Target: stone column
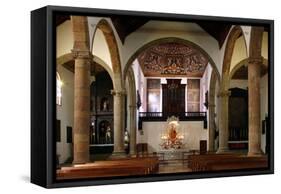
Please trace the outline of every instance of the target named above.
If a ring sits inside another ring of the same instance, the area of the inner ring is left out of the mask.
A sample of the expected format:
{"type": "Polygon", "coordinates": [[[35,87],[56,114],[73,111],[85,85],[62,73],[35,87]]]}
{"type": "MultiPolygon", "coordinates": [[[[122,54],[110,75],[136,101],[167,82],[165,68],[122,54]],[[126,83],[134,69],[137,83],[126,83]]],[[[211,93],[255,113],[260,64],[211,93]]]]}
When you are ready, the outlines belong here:
{"type": "Polygon", "coordinates": [[[74,158],[73,163],[84,163],[89,162],[89,141],[90,119],[90,63],[91,55],[89,51],[73,50],[73,55],[75,59],[74,87],[74,146],[74,158]]]}
{"type": "Polygon", "coordinates": [[[112,90],[111,92],[113,96],[113,100],[114,102],[113,106],[114,112],[114,148],[113,155],[121,155],[125,154],[124,143],[124,125],[123,127],[124,121],[124,114],[123,114],[125,111],[123,104],[124,104],[124,99],[125,91],[121,90],[112,90]]]}
{"type": "Polygon", "coordinates": [[[214,146],[215,130],[215,104],[210,104],[208,105],[209,111],[209,151],[214,151],[214,146]]]}
{"type": "Polygon", "coordinates": [[[130,105],[129,107],[130,113],[129,111],[130,126],[129,124],[130,130],[130,155],[135,155],[136,153],[136,107],[137,109],[136,105],[130,105]]]}
{"type": "Polygon", "coordinates": [[[249,59],[248,70],[248,84],[249,92],[248,90],[249,112],[249,131],[248,138],[249,142],[248,149],[248,155],[251,156],[258,155],[262,154],[261,147],[261,137],[260,116],[260,77],[262,62],[262,58],[260,57],[260,58],[249,59]]]}
{"type": "Polygon", "coordinates": [[[229,133],[228,124],[228,107],[229,109],[228,105],[229,101],[230,91],[226,90],[222,90],[218,95],[218,96],[220,99],[220,108],[219,127],[219,147],[217,152],[220,153],[226,152],[229,151],[228,146],[229,133]]]}

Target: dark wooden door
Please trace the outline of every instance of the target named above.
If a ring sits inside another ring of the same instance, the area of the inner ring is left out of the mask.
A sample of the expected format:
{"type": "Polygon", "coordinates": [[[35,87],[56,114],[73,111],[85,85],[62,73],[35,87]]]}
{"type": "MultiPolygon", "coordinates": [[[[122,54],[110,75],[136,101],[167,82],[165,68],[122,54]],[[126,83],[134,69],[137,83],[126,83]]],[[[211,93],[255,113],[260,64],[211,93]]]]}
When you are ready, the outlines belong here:
{"type": "Polygon", "coordinates": [[[236,143],[230,143],[229,146],[230,149],[247,149],[248,146],[247,143],[238,142],[248,140],[248,91],[243,89],[237,88],[232,88],[231,90],[230,88],[231,94],[229,98],[229,141],[236,141],[236,143]]]}
{"type": "Polygon", "coordinates": [[[163,114],[166,115],[171,115],[180,116],[180,114],[185,112],[185,84],[180,84],[181,80],[179,79],[167,79],[167,84],[162,84],[162,93],[163,95],[162,100],[162,104],[163,114]]]}

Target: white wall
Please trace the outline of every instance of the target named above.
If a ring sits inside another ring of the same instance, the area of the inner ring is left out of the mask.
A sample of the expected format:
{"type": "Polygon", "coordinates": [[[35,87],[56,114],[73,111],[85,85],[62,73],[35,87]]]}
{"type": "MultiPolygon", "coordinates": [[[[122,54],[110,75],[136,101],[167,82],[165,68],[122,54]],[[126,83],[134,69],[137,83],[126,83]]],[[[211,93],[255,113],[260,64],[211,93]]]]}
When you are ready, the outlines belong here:
{"type": "Polygon", "coordinates": [[[247,58],[247,52],[246,43],[243,36],[240,36],[236,41],[235,43],[233,52],[230,65],[230,73],[232,69],[241,61],[247,58]]]}
{"type": "Polygon", "coordinates": [[[73,41],[72,25],[70,20],[67,20],[56,28],[57,43],[56,46],[56,54],[57,58],[65,54],[70,53],[73,48],[74,40],[73,41]]]}
{"type": "Polygon", "coordinates": [[[207,112],[207,108],[204,106],[204,102],[206,101],[205,97],[205,93],[209,90],[210,80],[212,69],[210,64],[208,64],[204,73],[201,79],[200,80],[200,111],[205,112],[207,112]]]}
{"type": "Polygon", "coordinates": [[[241,80],[235,79],[231,79],[230,81],[229,88],[236,88],[247,89],[248,87],[248,80],[241,80]]]}
{"type": "Polygon", "coordinates": [[[69,126],[73,128],[74,114],[74,74],[62,66],[58,66],[57,69],[62,81],[62,105],[60,106],[57,105],[57,119],[62,121],[61,122],[61,142],[57,142],[57,152],[60,156],[59,160],[61,164],[71,156],[72,150],[71,144],[67,143],[66,142],[66,127],[69,126]]]}
{"type": "MultiPolygon", "coordinates": [[[[167,122],[143,122],[143,135],[138,135],[137,139],[137,143],[148,143],[148,151],[151,152],[157,152],[161,150],[161,148],[159,144],[161,143],[161,134],[164,132],[168,125],[167,122]]],[[[184,139],[185,147],[186,150],[195,149],[199,150],[200,146],[200,140],[207,140],[207,129],[204,129],[203,125],[203,121],[180,121],[181,130],[185,137],[184,139]]]]}
{"type": "Polygon", "coordinates": [[[111,58],[107,42],[106,41],[105,37],[103,33],[100,29],[97,29],[93,40],[92,50],[92,54],[99,57],[101,59],[108,65],[110,69],[112,69],[112,65],[111,58]]]}
{"type": "MultiPolygon", "coordinates": [[[[111,19],[107,17],[87,17],[88,21],[89,31],[89,37],[91,45],[90,44],[90,49],[93,50],[93,47],[94,49],[96,43],[94,43],[94,39],[96,35],[95,33],[97,29],[97,25],[100,21],[102,19],[106,20],[108,23],[110,27],[113,31],[116,41],[120,56],[124,55],[123,54],[122,47],[123,45],[115,29],[111,19]]],[[[120,61],[122,65],[123,64],[122,57],[120,57],[120,61]]]]}
{"type": "Polygon", "coordinates": [[[268,59],[268,32],[263,32],[262,44],[262,48],[261,53],[262,51],[262,57],[265,57],[263,58],[268,59]]]}
{"type": "Polygon", "coordinates": [[[146,112],[147,108],[147,103],[146,105],[147,97],[147,89],[146,78],[145,78],[140,66],[140,65],[137,59],[135,59],[132,65],[134,73],[136,85],[136,91],[138,90],[139,92],[142,104],[140,108],[139,107],[139,112],[146,112]]]}

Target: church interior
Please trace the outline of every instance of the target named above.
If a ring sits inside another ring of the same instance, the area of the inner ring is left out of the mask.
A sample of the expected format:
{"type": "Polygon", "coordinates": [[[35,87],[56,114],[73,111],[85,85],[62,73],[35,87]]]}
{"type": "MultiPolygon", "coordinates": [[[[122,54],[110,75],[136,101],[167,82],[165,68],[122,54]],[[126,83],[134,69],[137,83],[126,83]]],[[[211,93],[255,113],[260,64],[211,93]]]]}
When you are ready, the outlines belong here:
{"type": "Polygon", "coordinates": [[[263,168],[268,167],[269,138],[268,115],[268,28],[261,26],[246,26],[222,22],[206,21],[186,21],[158,20],[153,18],[116,16],[105,17],[57,15],[55,20],[56,30],[56,174],[57,180],[157,174],[199,172],[263,168]]]}

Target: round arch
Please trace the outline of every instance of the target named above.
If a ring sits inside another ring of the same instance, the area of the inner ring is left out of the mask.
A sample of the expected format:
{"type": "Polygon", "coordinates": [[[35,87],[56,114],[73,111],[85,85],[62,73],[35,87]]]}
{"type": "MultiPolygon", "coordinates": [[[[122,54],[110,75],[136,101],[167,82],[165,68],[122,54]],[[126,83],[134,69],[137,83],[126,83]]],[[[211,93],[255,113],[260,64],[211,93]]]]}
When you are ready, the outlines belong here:
{"type": "MultiPolygon", "coordinates": [[[[111,69],[109,67],[103,60],[98,57],[94,55],[93,54],[93,58],[92,58],[94,63],[96,63],[104,68],[110,76],[113,84],[114,89],[115,87],[115,83],[113,77],[114,79],[113,73],[111,69]]],[[[74,64],[74,58],[72,53],[68,53],[66,54],[65,54],[61,56],[56,59],[56,65],[59,66],[69,63],[73,61],[74,64]]]]}
{"type": "Polygon", "coordinates": [[[97,25],[94,31],[92,41],[92,46],[94,43],[94,38],[96,34],[96,30],[99,29],[101,30],[106,40],[108,46],[111,59],[112,67],[113,72],[116,77],[116,74],[121,74],[121,64],[119,51],[117,42],[115,37],[114,32],[111,26],[107,20],[105,19],[101,19],[97,24],[97,25]]]}
{"type": "MultiPolygon", "coordinates": [[[[231,71],[229,77],[231,80],[237,70],[243,66],[245,65],[246,67],[249,63],[249,58],[247,58],[242,60],[238,63],[237,63],[231,71]]],[[[264,58],[262,60],[262,64],[266,67],[268,67],[268,60],[264,58]]]]}
{"type": "Polygon", "coordinates": [[[127,92],[126,92],[128,97],[129,113],[130,116],[126,118],[130,119],[129,120],[129,124],[128,126],[130,130],[130,154],[134,155],[135,153],[136,155],[136,132],[137,134],[136,117],[137,113],[136,106],[137,102],[136,97],[136,91],[135,78],[134,73],[132,67],[130,67],[128,71],[128,73],[126,77],[128,82],[128,87],[127,92]]]}
{"type": "MultiPolygon", "coordinates": [[[[222,90],[228,90],[230,74],[230,70],[231,62],[234,50],[236,40],[242,35],[244,37],[244,41],[246,48],[247,48],[246,42],[245,39],[244,34],[241,27],[239,26],[234,26],[229,34],[225,49],[223,61],[222,70],[222,80],[221,78],[222,86],[222,90]]],[[[247,49],[246,50],[247,53],[247,49]]]]}
{"type": "Polygon", "coordinates": [[[172,42],[179,43],[190,46],[194,48],[203,54],[208,60],[210,64],[215,72],[217,76],[218,80],[220,80],[220,75],[216,65],[212,58],[209,55],[205,50],[196,44],[188,40],[180,38],[174,37],[165,37],[167,38],[162,38],[154,40],[146,44],[141,47],[130,57],[125,66],[123,73],[123,79],[124,81],[126,79],[126,75],[128,72],[129,67],[132,65],[133,61],[137,58],[140,53],[152,46],[163,43],[170,43],[172,42]]]}
{"type": "MultiPolygon", "coordinates": [[[[222,67],[222,74],[220,88],[219,97],[221,97],[220,102],[220,107],[219,105],[220,110],[219,119],[219,144],[218,153],[227,152],[228,150],[228,142],[229,132],[228,121],[229,117],[228,112],[228,106],[229,101],[228,98],[230,94],[229,90],[228,92],[230,81],[230,74],[231,62],[236,41],[241,35],[244,36],[242,29],[240,26],[234,26],[230,32],[228,36],[227,41],[225,48],[222,67]]],[[[244,39],[245,44],[246,44],[245,40],[245,36],[244,39]]]]}

